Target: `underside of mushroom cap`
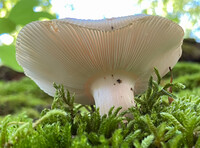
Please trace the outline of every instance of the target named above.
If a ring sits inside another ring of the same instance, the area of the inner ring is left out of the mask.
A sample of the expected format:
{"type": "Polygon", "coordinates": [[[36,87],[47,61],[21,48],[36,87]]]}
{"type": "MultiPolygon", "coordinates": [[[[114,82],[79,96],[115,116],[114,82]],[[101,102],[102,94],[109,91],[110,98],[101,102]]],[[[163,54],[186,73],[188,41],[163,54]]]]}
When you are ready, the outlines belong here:
{"type": "Polygon", "coordinates": [[[86,20],[82,19],[68,18],[63,19],[59,20],[61,21],[77,25],[81,27],[85,27],[85,28],[97,30],[104,31],[111,31],[115,30],[120,29],[127,26],[132,24],[133,22],[142,17],[149,16],[144,14],[139,14],[137,15],[128,16],[124,17],[112,18],[97,20],[86,20]]]}
{"type": "Polygon", "coordinates": [[[173,67],[180,57],[181,55],[181,47],[184,33],[181,27],[175,23],[167,19],[157,16],[137,15],[135,16],[130,16],[110,19],[98,20],[86,20],[70,19],[72,18],[58,20],[33,22],[25,26],[19,33],[16,44],[16,56],[17,60],[24,70],[27,76],[28,76],[34,80],[40,88],[53,97],[55,91],[52,84],[54,82],[58,84],[63,84],[65,88],[71,92],[75,92],[76,96],[75,102],[85,104],[93,104],[94,100],[90,95],[89,88],[92,82],[99,77],[103,77],[107,75],[113,75],[118,74],[126,75],[134,80],[135,84],[135,94],[139,93],[145,90],[150,75],[153,75],[153,68],[156,67],[163,77],[168,71],[169,67],[173,67]]]}

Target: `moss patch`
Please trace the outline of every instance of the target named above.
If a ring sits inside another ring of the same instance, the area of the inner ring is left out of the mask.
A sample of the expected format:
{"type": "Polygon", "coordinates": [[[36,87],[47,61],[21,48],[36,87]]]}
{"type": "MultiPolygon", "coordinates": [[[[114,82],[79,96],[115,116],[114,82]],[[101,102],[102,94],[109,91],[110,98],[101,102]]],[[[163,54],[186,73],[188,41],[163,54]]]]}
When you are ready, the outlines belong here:
{"type": "MultiPolygon", "coordinates": [[[[19,81],[13,81],[7,82],[1,81],[0,84],[0,116],[4,116],[8,114],[16,114],[22,112],[23,109],[24,111],[24,108],[28,108],[33,109],[40,112],[45,107],[46,107],[52,102],[53,98],[44,93],[43,91],[39,89],[37,85],[31,80],[28,78],[26,77],[19,81]]],[[[27,110],[27,114],[29,114],[28,112],[27,110]]]]}

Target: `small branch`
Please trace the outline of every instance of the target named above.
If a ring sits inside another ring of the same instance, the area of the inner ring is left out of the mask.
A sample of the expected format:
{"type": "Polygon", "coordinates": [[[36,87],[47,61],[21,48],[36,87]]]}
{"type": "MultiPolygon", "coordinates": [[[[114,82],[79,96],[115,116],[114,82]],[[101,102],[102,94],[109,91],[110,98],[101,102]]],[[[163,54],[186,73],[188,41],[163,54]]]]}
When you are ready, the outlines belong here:
{"type": "MultiPolygon", "coordinates": [[[[169,67],[170,72],[171,76],[170,81],[171,85],[173,82],[173,75],[171,67],[169,67]]],[[[169,104],[171,104],[174,100],[172,97],[168,97],[169,104]]],[[[171,88],[170,86],[168,91],[171,93],[172,93],[172,86],[171,88]]]]}
{"type": "Polygon", "coordinates": [[[90,105],[92,112],[96,111],[95,110],[95,109],[94,105],[90,105]]]}
{"type": "Polygon", "coordinates": [[[20,125],[27,123],[25,122],[18,122],[12,121],[14,122],[10,122],[9,121],[8,126],[15,124],[20,125]]]}

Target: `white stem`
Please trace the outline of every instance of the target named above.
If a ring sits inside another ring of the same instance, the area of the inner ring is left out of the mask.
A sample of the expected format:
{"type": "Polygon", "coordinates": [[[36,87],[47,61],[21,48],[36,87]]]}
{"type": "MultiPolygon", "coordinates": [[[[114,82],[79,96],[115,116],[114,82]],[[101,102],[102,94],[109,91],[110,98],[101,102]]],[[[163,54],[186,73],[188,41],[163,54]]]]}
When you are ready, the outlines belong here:
{"type": "Polygon", "coordinates": [[[113,106],[115,106],[115,110],[118,107],[122,106],[122,110],[120,111],[126,110],[131,107],[135,105],[134,102],[134,81],[131,79],[125,76],[117,75],[109,75],[98,79],[93,83],[91,88],[91,92],[94,98],[96,107],[98,108],[99,106],[101,116],[108,113],[109,109],[113,106]]]}

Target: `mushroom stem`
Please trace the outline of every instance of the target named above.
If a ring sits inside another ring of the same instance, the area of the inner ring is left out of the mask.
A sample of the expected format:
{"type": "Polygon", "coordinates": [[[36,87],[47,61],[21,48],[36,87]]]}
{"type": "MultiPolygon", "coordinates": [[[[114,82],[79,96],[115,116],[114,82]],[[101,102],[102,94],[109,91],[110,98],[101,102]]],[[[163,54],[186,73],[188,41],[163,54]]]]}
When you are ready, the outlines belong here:
{"type": "Polygon", "coordinates": [[[108,113],[108,112],[111,107],[115,106],[115,109],[121,106],[122,108],[122,110],[120,111],[126,110],[131,107],[135,105],[134,100],[134,83],[131,79],[124,76],[116,76],[110,75],[98,79],[93,83],[91,88],[91,92],[94,98],[96,107],[97,109],[99,106],[100,111],[100,115],[103,116],[103,115],[108,113]]]}

